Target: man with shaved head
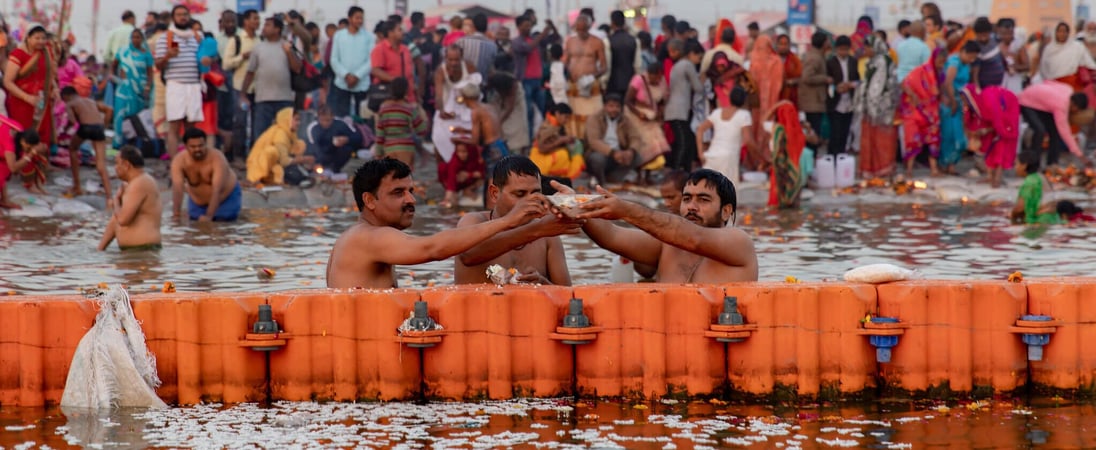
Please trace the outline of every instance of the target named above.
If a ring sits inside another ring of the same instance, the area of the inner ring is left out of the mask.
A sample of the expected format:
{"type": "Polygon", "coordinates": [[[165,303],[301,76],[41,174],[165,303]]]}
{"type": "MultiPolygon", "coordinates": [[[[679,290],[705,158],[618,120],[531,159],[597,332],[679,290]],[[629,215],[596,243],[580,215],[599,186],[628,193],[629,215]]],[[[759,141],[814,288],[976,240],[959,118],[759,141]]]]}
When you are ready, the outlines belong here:
{"type": "Polygon", "coordinates": [[[909,27],[909,37],[901,42],[896,49],[898,60],[897,74],[899,82],[903,81],[908,74],[917,67],[926,63],[932,55],[929,46],[924,42],[926,31],[923,21],[913,21],[909,27]]]}

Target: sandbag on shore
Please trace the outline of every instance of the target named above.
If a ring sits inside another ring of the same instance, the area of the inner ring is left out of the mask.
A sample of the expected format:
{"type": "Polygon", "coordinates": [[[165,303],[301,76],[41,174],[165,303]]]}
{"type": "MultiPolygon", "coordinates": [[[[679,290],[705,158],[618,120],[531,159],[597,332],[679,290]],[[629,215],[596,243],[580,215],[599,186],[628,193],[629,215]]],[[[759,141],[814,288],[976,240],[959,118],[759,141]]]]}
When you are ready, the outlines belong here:
{"type": "Polygon", "coordinates": [[[144,334],[134,314],[127,291],[118,284],[99,292],[96,296],[100,309],[93,326],[80,341],[73,357],[61,402],[62,407],[101,409],[116,407],[143,407],[162,408],[168,406],[155,394],[155,388],[160,385],[154,357],[147,349],[144,334]]]}

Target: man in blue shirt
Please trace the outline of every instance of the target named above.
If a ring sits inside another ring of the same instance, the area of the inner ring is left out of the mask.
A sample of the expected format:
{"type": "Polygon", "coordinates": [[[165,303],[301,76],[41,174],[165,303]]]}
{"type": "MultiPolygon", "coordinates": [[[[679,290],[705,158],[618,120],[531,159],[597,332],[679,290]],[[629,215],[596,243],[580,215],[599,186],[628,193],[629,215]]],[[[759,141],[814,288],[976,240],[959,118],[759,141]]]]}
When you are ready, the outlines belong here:
{"type": "Polygon", "coordinates": [[[318,109],[317,121],[308,127],[307,133],[310,152],[316,156],[317,164],[326,170],[335,173],[340,173],[342,168],[348,161],[353,153],[363,147],[363,137],[361,133],[352,127],[343,119],[336,119],[329,106],[323,106],[318,109]]]}
{"type": "Polygon", "coordinates": [[[925,35],[925,27],[923,21],[913,21],[909,27],[909,37],[903,40],[896,49],[898,60],[897,73],[898,81],[901,83],[909,73],[919,66],[926,63],[931,56],[931,51],[924,41],[925,35]]]}
{"type": "Polygon", "coordinates": [[[348,12],[349,26],[337,32],[333,39],[330,62],[334,77],[327,102],[336,117],[345,117],[358,112],[360,104],[369,88],[371,67],[370,55],[375,44],[375,35],[362,29],[364,22],[364,12],[361,7],[351,6],[348,12]]]}

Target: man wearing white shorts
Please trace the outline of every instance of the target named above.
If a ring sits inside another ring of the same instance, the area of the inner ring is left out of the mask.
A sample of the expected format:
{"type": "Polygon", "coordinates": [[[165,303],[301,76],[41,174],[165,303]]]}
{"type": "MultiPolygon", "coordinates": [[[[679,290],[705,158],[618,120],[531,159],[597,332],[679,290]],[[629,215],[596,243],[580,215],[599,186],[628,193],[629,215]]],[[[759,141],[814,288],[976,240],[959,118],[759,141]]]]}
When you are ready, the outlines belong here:
{"type": "Polygon", "coordinates": [[[173,157],[177,151],[180,129],[186,121],[187,126],[192,126],[204,120],[202,109],[202,85],[200,80],[197,54],[201,38],[199,33],[192,31],[190,13],[186,6],[176,5],[172,11],[173,23],[165,36],[157,41],[154,53],[156,66],[161,71],[165,84],[165,105],[166,119],[169,125],[166,143],[168,154],[173,157]]]}

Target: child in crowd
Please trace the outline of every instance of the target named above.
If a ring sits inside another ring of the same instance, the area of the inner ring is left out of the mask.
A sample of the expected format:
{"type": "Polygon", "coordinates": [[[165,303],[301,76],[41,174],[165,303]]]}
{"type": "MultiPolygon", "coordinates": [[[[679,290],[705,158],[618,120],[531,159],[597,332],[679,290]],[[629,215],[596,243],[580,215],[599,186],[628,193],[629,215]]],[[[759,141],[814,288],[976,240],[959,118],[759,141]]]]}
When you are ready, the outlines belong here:
{"type": "Polygon", "coordinates": [[[42,158],[41,153],[45,151],[45,145],[33,145],[25,148],[21,155],[16,151],[18,143],[26,142],[32,136],[37,140],[37,132],[21,133],[15,133],[22,128],[17,122],[5,116],[0,116],[0,209],[17,209],[22,208],[18,204],[11,202],[7,194],[6,183],[11,173],[16,172],[21,172],[28,167],[36,167],[35,158],[42,158]]]}
{"type": "Polygon", "coordinates": [[[94,149],[95,157],[95,166],[101,178],[102,185],[107,199],[112,198],[110,180],[106,166],[106,151],[105,118],[97,103],[88,98],[79,96],[75,88],[69,85],[61,90],[61,96],[66,105],[68,117],[77,123],[78,127],[75,136],[71,138],[69,151],[73,176],[73,186],[66,194],[79,195],[83,194],[79,176],[80,162],[80,147],[84,141],[90,141],[94,149]]]}
{"type": "Polygon", "coordinates": [[[452,207],[455,201],[461,207],[474,207],[482,205],[479,193],[484,180],[485,170],[484,162],[476,145],[464,140],[459,139],[455,141],[455,152],[452,163],[445,165],[445,171],[441,180],[446,191],[442,206],[446,208],[452,207]],[[456,198],[459,192],[459,199],[456,198]]]}
{"type": "Polygon", "coordinates": [[[558,104],[568,104],[567,91],[567,79],[565,73],[565,67],[562,61],[563,51],[561,46],[557,44],[551,44],[548,48],[548,52],[550,60],[548,87],[550,95],[549,96],[550,103],[546,110],[550,111],[552,106],[558,104]]]}
{"type": "Polygon", "coordinates": [[[1070,223],[1074,223],[1083,222],[1087,223],[1096,222],[1096,217],[1088,214],[1085,214],[1083,210],[1071,201],[1065,200],[1057,202],[1056,211],[1063,221],[1070,223]]]}
{"type": "Polygon", "coordinates": [[[567,127],[570,122],[572,110],[567,104],[555,104],[546,116],[544,121],[536,134],[534,143],[529,157],[538,167],[543,175],[557,177],[561,177],[572,180],[580,175],[585,168],[582,142],[570,133],[567,127]]]}
{"type": "Polygon", "coordinates": [[[1012,222],[1018,224],[1058,224],[1062,222],[1060,215],[1056,211],[1056,204],[1043,204],[1043,194],[1044,190],[1048,191],[1053,189],[1049,181],[1041,172],[1041,154],[1036,151],[1025,151],[1020,154],[1016,168],[1017,175],[1024,178],[1020,189],[1016,205],[1011,212],[1012,222]]]}

